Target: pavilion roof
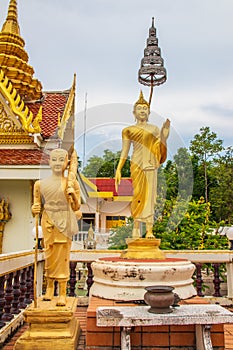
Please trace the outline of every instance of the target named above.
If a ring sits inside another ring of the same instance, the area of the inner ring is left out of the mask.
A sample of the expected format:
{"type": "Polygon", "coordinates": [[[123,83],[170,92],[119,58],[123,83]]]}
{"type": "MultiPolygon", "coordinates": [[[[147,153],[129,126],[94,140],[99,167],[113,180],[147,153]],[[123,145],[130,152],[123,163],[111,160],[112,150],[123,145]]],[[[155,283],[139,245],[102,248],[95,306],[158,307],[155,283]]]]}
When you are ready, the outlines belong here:
{"type": "Polygon", "coordinates": [[[118,192],[116,192],[115,187],[115,179],[113,178],[88,178],[92,183],[96,185],[98,193],[99,192],[112,192],[114,197],[115,196],[132,196],[133,192],[132,183],[132,179],[130,178],[122,178],[121,181],[120,185],[118,187],[118,192]]]}

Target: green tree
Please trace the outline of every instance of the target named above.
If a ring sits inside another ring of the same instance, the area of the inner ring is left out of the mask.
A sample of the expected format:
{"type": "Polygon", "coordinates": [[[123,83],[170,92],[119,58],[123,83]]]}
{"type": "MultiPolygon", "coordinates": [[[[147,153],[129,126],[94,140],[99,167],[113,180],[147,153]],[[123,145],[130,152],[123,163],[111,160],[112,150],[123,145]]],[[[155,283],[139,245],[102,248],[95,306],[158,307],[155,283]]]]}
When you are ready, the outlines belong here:
{"type": "Polygon", "coordinates": [[[191,156],[186,148],[179,148],[174,156],[174,160],[167,160],[166,165],[159,168],[158,175],[158,197],[162,194],[166,193],[166,198],[169,199],[175,198],[179,195],[183,198],[190,198],[192,193],[193,185],[193,172],[191,156]]]}
{"type": "Polygon", "coordinates": [[[109,238],[109,249],[124,249],[127,247],[126,240],[128,238],[132,236],[133,224],[133,219],[128,217],[127,224],[125,225],[113,228],[109,238]]]}
{"type": "Polygon", "coordinates": [[[205,189],[205,201],[208,202],[208,188],[209,184],[208,177],[208,168],[211,159],[216,159],[216,157],[223,149],[223,141],[217,138],[217,134],[215,132],[211,132],[209,127],[202,127],[200,130],[200,134],[196,134],[190,144],[190,150],[192,154],[198,157],[199,161],[203,168],[204,175],[205,189]]]}
{"type": "MultiPolygon", "coordinates": [[[[166,188],[163,183],[163,189],[167,188],[166,189],[166,198],[169,199],[176,197],[178,193],[178,181],[177,168],[175,162],[171,160],[169,160],[165,163],[167,164],[163,167],[160,167],[158,173],[158,183],[160,183],[160,178],[163,174],[164,180],[165,178],[166,188]]],[[[158,197],[162,193],[158,191],[158,197]]]]}
{"type": "Polygon", "coordinates": [[[198,201],[191,201],[188,206],[188,210],[185,212],[186,204],[183,199],[178,199],[166,200],[162,214],[157,219],[154,225],[153,231],[154,231],[156,238],[161,239],[161,249],[227,249],[228,245],[228,241],[226,237],[213,232],[213,222],[210,221],[210,204],[205,202],[204,198],[202,198],[198,201]]]}
{"type": "Polygon", "coordinates": [[[97,172],[98,174],[99,170],[103,164],[103,158],[102,158],[98,156],[94,155],[88,159],[87,164],[84,168],[82,172],[87,177],[97,177],[97,172]]]}
{"type": "Polygon", "coordinates": [[[203,169],[199,162],[198,156],[194,155],[191,156],[191,157],[193,172],[193,180],[194,178],[193,184],[193,188],[192,199],[197,200],[202,197],[205,197],[205,182],[203,169]]]}
{"type": "MultiPolygon", "coordinates": [[[[101,157],[94,155],[87,160],[87,165],[85,166],[83,170],[83,174],[87,177],[109,177],[114,178],[115,174],[115,171],[120,158],[120,151],[114,152],[111,151],[107,149],[104,152],[103,156],[101,157]]],[[[122,170],[122,177],[130,177],[130,161],[129,157],[128,157],[124,166],[122,170]]]]}
{"type": "Polygon", "coordinates": [[[193,171],[191,157],[187,149],[185,148],[179,148],[177,152],[178,153],[174,155],[174,161],[176,165],[177,172],[178,188],[178,194],[181,198],[185,199],[189,198],[190,199],[192,194],[193,188],[193,171]]]}
{"type": "MultiPolygon", "coordinates": [[[[228,249],[228,239],[224,236],[220,235],[219,227],[221,223],[217,224],[210,220],[210,204],[205,202],[203,196],[200,200],[196,201],[193,200],[188,203],[188,209],[187,206],[187,201],[181,198],[175,198],[167,200],[162,198],[158,198],[158,204],[155,213],[155,223],[153,229],[155,237],[161,240],[160,248],[164,250],[186,250],[209,249],[228,249]]],[[[131,217],[129,223],[129,224],[125,226],[114,228],[109,239],[110,249],[126,249],[126,239],[132,236],[133,222],[131,217]]]]}
{"type": "Polygon", "coordinates": [[[212,206],[212,216],[216,222],[223,220],[228,224],[233,224],[233,147],[228,147],[216,163],[212,171],[214,186],[211,187],[210,192],[210,199],[212,206]]]}

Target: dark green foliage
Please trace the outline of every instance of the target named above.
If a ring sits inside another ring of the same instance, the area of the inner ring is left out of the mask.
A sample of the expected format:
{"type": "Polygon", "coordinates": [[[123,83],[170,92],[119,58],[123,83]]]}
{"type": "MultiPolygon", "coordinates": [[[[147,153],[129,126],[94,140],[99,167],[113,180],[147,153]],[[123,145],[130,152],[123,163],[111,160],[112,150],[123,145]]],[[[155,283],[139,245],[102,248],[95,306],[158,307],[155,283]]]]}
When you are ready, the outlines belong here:
{"type": "MultiPolygon", "coordinates": [[[[83,174],[87,177],[107,177],[114,178],[116,169],[119,161],[121,152],[120,151],[116,152],[115,153],[107,149],[108,150],[104,150],[104,155],[101,157],[95,155],[89,158],[89,159],[86,166],[85,166],[83,170],[83,174]]],[[[122,177],[130,177],[130,158],[128,157],[122,170],[122,177]]]]}
{"type": "Polygon", "coordinates": [[[188,203],[182,199],[165,200],[163,210],[161,215],[157,217],[153,229],[156,237],[161,239],[161,249],[174,249],[178,250],[183,249],[228,249],[228,240],[225,236],[221,236],[218,232],[214,234],[212,229],[217,228],[217,224],[210,221],[210,204],[205,202],[203,197],[198,201],[192,201],[188,203]]]}
{"type": "Polygon", "coordinates": [[[109,238],[109,249],[124,249],[127,247],[126,240],[128,238],[132,236],[133,222],[132,218],[129,218],[128,221],[129,222],[125,225],[114,228],[113,228],[109,238]]]}
{"type": "Polygon", "coordinates": [[[212,216],[215,221],[219,221],[224,220],[228,224],[233,224],[233,147],[228,147],[218,160],[216,162],[211,171],[212,185],[209,192],[209,196],[212,207],[212,216]]]}
{"type": "MultiPolygon", "coordinates": [[[[228,240],[226,236],[221,236],[219,228],[222,222],[218,224],[215,222],[210,221],[210,204],[205,202],[203,197],[198,201],[191,200],[193,201],[188,202],[181,198],[166,200],[158,198],[158,201],[155,213],[155,223],[153,229],[156,238],[161,239],[161,243],[160,248],[164,250],[177,250],[218,249],[228,249],[228,240]]],[[[109,239],[110,249],[126,249],[126,239],[132,236],[133,222],[131,217],[128,225],[120,227],[114,228],[109,239]]]]}
{"type": "Polygon", "coordinates": [[[211,132],[209,127],[202,127],[199,134],[196,134],[190,144],[190,150],[193,156],[195,156],[199,166],[200,166],[199,170],[201,170],[204,177],[205,201],[208,202],[210,178],[210,170],[212,162],[218,158],[219,154],[223,149],[223,141],[217,138],[217,134],[215,132],[211,132]]]}

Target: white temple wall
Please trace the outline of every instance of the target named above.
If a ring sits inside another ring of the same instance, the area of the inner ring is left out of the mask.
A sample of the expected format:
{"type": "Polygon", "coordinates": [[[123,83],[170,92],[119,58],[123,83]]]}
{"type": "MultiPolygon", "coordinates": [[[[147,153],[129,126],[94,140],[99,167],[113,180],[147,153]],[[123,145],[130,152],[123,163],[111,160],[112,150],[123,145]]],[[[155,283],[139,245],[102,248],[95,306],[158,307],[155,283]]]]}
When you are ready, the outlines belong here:
{"type": "Polygon", "coordinates": [[[32,197],[32,193],[31,184],[30,180],[1,180],[0,187],[0,198],[5,198],[9,203],[9,208],[12,215],[12,218],[6,223],[4,231],[3,240],[3,249],[2,253],[7,253],[30,249],[34,248],[34,240],[32,234],[32,230],[34,226],[34,219],[31,213],[32,197]]]}

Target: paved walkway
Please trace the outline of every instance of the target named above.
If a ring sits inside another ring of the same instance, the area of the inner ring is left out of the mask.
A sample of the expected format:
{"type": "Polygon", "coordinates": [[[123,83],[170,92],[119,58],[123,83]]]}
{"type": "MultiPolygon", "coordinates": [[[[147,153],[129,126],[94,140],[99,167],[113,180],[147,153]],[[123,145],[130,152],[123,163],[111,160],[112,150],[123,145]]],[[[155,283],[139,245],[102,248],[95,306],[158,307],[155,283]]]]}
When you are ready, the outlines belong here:
{"type": "MultiPolygon", "coordinates": [[[[77,348],[77,350],[85,350],[85,345],[86,325],[86,315],[87,307],[83,306],[78,306],[80,307],[77,307],[76,317],[79,319],[80,323],[81,330],[81,334],[77,348]]],[[[224,326],[225,334],[225,350],[233,350],[233,324],[229,324],[231,325],[226,325],[224,326]]],[[[26,324],[20,328],[7,344],[2,347],[1,350],[13,350],[14,345],[19,336],[27,329],[27,325],[26,324]]]]}

